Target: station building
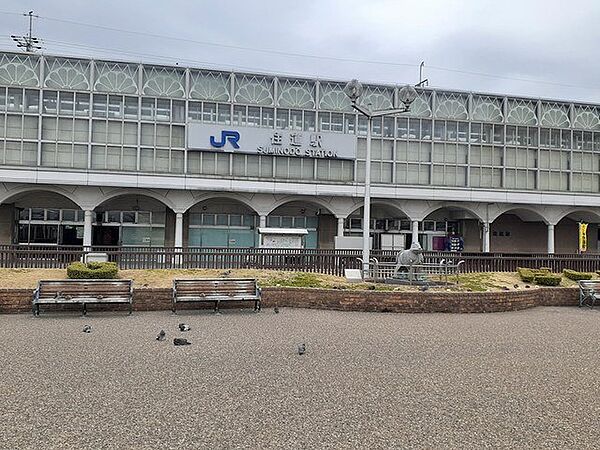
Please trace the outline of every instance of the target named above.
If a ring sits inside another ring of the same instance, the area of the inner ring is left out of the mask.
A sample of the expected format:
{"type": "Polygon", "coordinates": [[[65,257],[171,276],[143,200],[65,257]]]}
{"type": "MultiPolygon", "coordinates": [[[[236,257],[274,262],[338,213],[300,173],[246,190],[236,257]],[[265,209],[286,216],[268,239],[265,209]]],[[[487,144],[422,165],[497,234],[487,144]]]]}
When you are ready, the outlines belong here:
{"type": "MultiPolygon", "coordinates": [[[[367,120],[355,112],[343,91],[345,81],[294,78],[273,75],[3,52],[0,56],[0,244],[220,247],[257,247],[259,227],[306,228],[306,248],[334,249],[336,237],[362,235],[362,206],[367,120]]],[[[374,248],[403,249],[416,239],[428,250],[445,250],[451,237],[459,237],[465,251],[520,252],[577,252],[577,222],[588,222],[589,252],[599,250],[600,194],[600,105],[481,93],[422,88],[408,113],[377,119],[372,128],[372,231],[374,248]]],[[[398,86],[369,84],[359,102],[374,109],[398,107],[398,86]]]]}

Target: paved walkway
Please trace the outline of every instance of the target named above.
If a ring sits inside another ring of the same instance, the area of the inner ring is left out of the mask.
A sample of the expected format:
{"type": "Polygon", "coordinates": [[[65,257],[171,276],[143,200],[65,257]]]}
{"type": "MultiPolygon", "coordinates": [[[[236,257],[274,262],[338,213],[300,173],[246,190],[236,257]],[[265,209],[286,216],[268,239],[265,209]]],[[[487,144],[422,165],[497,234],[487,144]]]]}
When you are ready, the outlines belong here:
{"type": "Polygon", "coordinates": [[[9,448],[365,448],[596,448],[600,443],[600,310],[569,308],[540,308],[512,313],[460,315],[415,315],[352,313],[283,309],[279,315],[268,309],[259,314],[229,310],[219,317],[204,312],[172,316],[169,312],[122,314],[93,314],[86,318],[73,314],[43,313],[37,320],[28,315],[0,315],[1,364],[0,369],[0,448],[9,448]],[[173,347],[172,339],[181,335],[194,343],[186,347],[173,347]],[[190,323],[192,330],[186,334],[176,331],[178,322],[190,323]],[[154,339],[160,328],[166,329],[168,341],[158,342],[154,339]],[[298,343],[305,341],[308,353],[299,357],[296,352],[298,343]],[[85,323],[93,325],[91,335],[81,331],[85,323]]]}

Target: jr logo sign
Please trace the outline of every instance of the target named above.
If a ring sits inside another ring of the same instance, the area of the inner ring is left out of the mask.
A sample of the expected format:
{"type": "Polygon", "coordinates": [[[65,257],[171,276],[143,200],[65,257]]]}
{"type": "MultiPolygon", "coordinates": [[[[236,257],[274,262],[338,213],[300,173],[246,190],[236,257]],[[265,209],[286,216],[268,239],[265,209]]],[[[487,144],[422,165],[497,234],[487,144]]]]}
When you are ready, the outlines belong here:
{"type": "Polygon", "coordinates": [[[240,136],[239,131],[227,130],[222,130],[221,133],[221,137],[219,142],[216,141],[214,136],[210,136],[210,142],[211,146],[217,148],[221,148],[225,146],[228,141],[234,149],[239,149],[238,140],[239,142],[240,136]]]}

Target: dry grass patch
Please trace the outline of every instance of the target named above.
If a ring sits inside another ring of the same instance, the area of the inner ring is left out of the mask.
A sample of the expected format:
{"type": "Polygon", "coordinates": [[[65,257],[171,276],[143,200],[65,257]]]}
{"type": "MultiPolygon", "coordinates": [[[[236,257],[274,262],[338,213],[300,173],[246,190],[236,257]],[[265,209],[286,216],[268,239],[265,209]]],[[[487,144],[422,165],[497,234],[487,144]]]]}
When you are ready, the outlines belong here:
{"type": "MultiPolygon", "coordinates": [[[[408,291],[417,291],[419,287],[376,283],[349,283],[342,277],[317,273],[248,269],[231,270],[215,269],[173,269],[165,270],[157,269],[155,270],[123,270],[119,272],[119,277],[125,279],[133,279],[135,287],[142,287],[171,288],[173,278],[217,278],[226,276],[232,278],[256,278],[262,287],[305,287],[347,290],[408,291]]],[[[432,291],[479,292],[524,289],[528,286],[532,289],[540,288],[532,283],[523,283],[516,273],[509,272],[493,273],[483,273],[461,274],[459,278],[459,284],[431,288],[432,291]]],[[[36,287],[39,279],[66,279],[66,269],[0,269],[0,288],[21,288],[32,289],[36,287]]],[[[562,281],[560,286],[566,287],[577,286],[576,282],[563,277],[562,281]]],[[[449,282],[454,283],[456,277],[449,277],[449,282]]]]}

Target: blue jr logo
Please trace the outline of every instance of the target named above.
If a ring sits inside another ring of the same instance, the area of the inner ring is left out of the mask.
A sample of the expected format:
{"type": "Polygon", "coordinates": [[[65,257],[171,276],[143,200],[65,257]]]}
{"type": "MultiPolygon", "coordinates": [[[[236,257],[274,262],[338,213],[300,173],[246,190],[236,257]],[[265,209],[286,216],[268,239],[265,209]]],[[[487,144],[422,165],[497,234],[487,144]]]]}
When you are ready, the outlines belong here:
{"type": "Polygon", "coordinates": [[[226,130],[222,130],[221,133],[221,140],[217,143],[214,136],[210,136],[210,145],[216,148],[221,148],[225,146],[228,140],[234,149],[239,149],[238,142],[240,138],[240,134],[238,131],[226,130]]]}

